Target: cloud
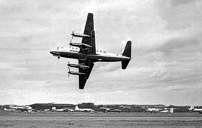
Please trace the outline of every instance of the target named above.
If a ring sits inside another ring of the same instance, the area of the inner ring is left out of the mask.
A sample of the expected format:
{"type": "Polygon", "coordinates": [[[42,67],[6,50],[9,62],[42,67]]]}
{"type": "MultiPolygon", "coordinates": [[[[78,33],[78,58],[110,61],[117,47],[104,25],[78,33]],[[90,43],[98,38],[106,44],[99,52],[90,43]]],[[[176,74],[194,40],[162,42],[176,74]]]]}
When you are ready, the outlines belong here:
{"type": "Polygon", "coordinates": [[[198,0],[190,0],[192,1],[188,0],[170,0],[170,3],[174,6],[184,5],[187,4],[191,4],[196,1],[198,0]]]}
{"type": "Polygon", "coordinates": [[[167,21],[168,25],[167,23],[166,29],[171,30],[184,30],[188,29],[192,27],[195,29],[198,29],[197,26],[201,26],[201,21],[202,17],[201,14],[202,10],[198,8],[202,5],[198,4],[202,2],[200,1],[195,0],[191,1],[187,1],[175,0],[177,1],[171,0],[167,0],[165,1],[159,1],[158,4],[162,7],[160,7],[158,12],[163,19],[167,21]]]}
{"type": "Polygon", "coordinates": [[[164,45],[159,46],[157,49],[157,51],[160,51],[166,54],[170,54],[174,51],[180,51],[180,49],[182,53],[184,49],[189,49],[196,48],[196,47],[201,45],[201,44],[200,40],[188,38],[189,39],[183,38],[184,39],[180,38],[173,38],[175,39],[171,39],[164,43],[164,45]]]}

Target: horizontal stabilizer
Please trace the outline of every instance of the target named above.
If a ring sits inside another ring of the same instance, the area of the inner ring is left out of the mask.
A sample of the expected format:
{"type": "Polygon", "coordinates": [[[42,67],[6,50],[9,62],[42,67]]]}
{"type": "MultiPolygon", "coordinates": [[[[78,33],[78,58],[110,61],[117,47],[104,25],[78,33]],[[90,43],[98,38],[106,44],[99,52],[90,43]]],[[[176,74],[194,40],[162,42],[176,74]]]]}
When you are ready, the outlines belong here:
{"type": "Polygon", "coordinates": [[[127,66],[130,61],[131,60],[124,60],[126,61],[122,61],[122,69],[126,69],[127,66]]]}

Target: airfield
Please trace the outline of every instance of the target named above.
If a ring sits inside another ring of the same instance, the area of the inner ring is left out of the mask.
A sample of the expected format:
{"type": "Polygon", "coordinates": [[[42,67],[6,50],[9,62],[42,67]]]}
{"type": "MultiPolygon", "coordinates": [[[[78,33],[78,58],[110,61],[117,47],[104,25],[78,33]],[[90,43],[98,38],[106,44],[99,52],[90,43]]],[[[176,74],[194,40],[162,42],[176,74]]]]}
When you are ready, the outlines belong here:
{"type": "Polygon", "coordinates": [[[135,128],[162,128],[162,127],[169,128],[194,128],[198,128],[202,127],[202,115],[197,113],[175,113],[171,114],[165,113],[158,113],[154,114],[144,113],[124,113],[126,112],[120,113],[115,112],[109,113],[102,113],[100,112],[96,113],[74,112],[53,112],[43,113],[45,112],[30,113],[22,112],[24,113],[16,112],[10,112],[0,111],[0,127],[6,128],[17,128],[15,127],[22,128],[79,128],[77,127],[86,128],[93,128],[97,127],[102,128],[135,128]]]}

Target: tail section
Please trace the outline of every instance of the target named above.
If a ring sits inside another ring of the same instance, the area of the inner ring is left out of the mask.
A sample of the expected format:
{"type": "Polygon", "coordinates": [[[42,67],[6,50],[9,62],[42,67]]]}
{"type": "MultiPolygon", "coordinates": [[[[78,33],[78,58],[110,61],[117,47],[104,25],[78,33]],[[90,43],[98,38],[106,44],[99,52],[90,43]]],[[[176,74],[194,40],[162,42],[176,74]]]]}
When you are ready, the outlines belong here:
{"type": "Polygon", "coordinates": [[[128,41],[122,54],[124,56],[131,58],[131,41],[128,41]]]}
{"type": "Polygon", "coordinates": [[[122,69],[126,69],[127,66],[130,61],[131,60],[124,60],[126,61],[122,61],[122,69]]]}
{"type": "Polygon", "coordinates": [[[131,41],[128,41],[122,54],[122,55],[130,58],[130,59],[122,61],[122,69],[126,69],[127,66],[130,61],[131,57],[131,44],[132,46],[131,41]]]}
{"type": "Polygon", "coordinates": [[[80,110],[78,106],[75,106],[75,111],[79,111],[80,110]]]}

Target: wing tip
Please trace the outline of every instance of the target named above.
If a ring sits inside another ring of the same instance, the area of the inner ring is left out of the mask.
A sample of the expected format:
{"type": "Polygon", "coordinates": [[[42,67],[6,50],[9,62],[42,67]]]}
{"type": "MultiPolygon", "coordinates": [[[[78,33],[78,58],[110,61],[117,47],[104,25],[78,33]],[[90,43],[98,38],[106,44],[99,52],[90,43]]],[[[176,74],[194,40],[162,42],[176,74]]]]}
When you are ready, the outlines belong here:
{"type": "Polygon", "coordinates": [[[86,81],[82,81],[79,85],[79,89],[83,90],[85,86],[86,81]]]}
{"type": "Polygon", "coordinates": [[[93,15],[93,13],[89,12],[88,15],[93,15]]]}
{"type": "Polygon", "coordinates": [[[80,74],[79,79],[79,89],[83,90],[85,86],[87,79],[86,80],[85,76],[82,75],[82,77],[80,74]]]}

